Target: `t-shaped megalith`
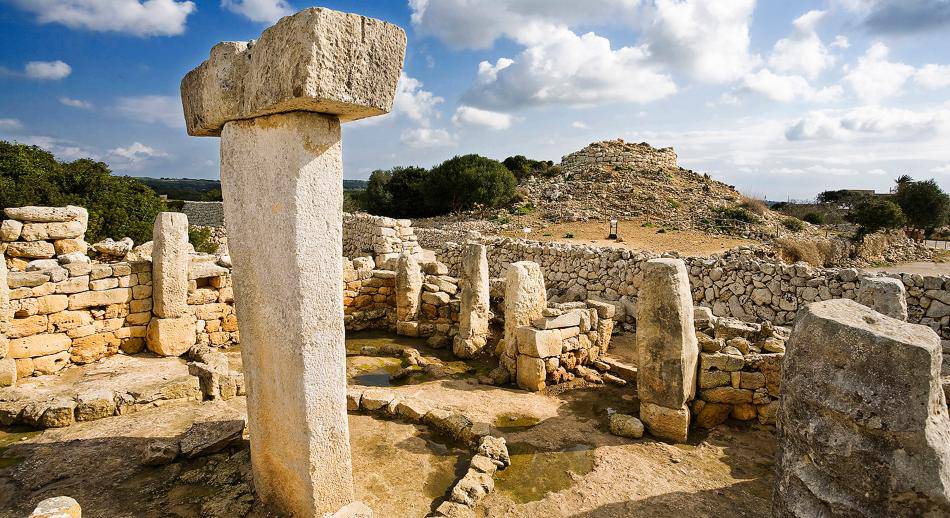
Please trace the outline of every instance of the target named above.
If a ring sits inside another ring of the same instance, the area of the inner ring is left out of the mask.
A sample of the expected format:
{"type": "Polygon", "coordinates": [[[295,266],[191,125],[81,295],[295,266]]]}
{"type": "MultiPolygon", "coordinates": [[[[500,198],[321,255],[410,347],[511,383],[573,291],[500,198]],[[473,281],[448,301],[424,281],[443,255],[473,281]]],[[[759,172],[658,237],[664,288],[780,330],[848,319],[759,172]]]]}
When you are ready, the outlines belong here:
{"type": "Polygon", "coordinates": [[[315,8],[282,19],[252,43],[221,43],[213,48],[209,59],[182,80],[182,98],[189,135],[221,135],[221,176],[230,251],[234,265],[235,301],[240,323],[243,361],[248,388],[248,418],[255,489],[260,497],[283,513],[306,518],[334,512],[354,499],[347,422],[342,286],[342,152],[340,122],[383,114],[391,109],[405,51],[406,35],[398,26],[356,15],[315,8]]]}

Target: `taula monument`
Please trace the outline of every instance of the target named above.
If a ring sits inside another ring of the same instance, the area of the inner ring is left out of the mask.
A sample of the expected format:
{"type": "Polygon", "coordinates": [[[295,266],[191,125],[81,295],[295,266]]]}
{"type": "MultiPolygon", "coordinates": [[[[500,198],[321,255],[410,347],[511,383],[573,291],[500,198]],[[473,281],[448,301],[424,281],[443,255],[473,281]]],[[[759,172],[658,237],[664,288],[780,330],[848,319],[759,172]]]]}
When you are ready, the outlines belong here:
{"type": "Polygon", "coordinates": [[[406,49],[406,33],[395,25],[357,15],[313,7],[278,21],[253,42],[222,42],[212,48],[209,59],[184,76],[180,91],[189,135],[221,137],[221,181],[236,278],[234,289],[240,316],[248,395],[248,417],[254,482],[259,496],[282,512],[300,517],[329,515],[352,504],[354,496],[347,420],[342,275],[342,162],[341,123],[390,112],[406,49]]]}

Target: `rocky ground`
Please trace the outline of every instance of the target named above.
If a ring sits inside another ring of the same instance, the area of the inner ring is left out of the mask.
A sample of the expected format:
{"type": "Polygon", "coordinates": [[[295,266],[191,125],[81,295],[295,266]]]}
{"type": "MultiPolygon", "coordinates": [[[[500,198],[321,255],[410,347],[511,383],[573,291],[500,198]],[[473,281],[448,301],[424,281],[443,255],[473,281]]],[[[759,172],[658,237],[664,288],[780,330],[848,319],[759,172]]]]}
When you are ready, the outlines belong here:
{"type": "MultiPolygon", "coordinates": [[[[629,387],[560,387],[557,394],[536,394],[479,384],[475,368],[468,376],[457,373],[441,380],[421,378],[390,388],[404,396],[410,395],[442,407],[458,409],[492,426],[492,433],[506,437],[513,463],[496,477],[496,489],[480,505],[478,516],[672,516],[695,515],[767,516],[772,482],[773,437],[771,432],[734,423],[711,432],[695,432],[687,445],[671,445],[650,439],[627,440],[607,432],[607,409],[636,413],[636,391],[629,387]]],[[[140,464],[142,448],[156,438],[176,438],[197,421],[227,422],[243,418],[245,397],[215,402],[173,401],[126,414],[37,433],[6,429],[0,438],[0,516],[24,516],[42,498],[60,495],[75,496],[89,516],[271,516],[253,501],[246,443],[236,442],[218,453],[155,467],[140,464]]],[[[423,516],[437,505],[466,464],[470,453],[424,427],[357,414],[349,416],[357,494],[381,516],[423,516]],[[407,466],[412,466],[414,477],[405,477],[407,466]]],[[[365,357],[350,355],[351,376],[360,376],[360,365],[375,366],[365,357]]],[[[616,341],[621,350],[627,341],[616,341]]]]}

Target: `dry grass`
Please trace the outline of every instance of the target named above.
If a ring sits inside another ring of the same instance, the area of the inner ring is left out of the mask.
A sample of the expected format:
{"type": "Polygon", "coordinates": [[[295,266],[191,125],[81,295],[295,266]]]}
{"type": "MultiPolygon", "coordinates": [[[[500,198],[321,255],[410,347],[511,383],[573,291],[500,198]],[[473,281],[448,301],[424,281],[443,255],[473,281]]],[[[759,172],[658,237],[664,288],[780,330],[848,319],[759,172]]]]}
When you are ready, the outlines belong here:
{"type": "Polygon", "coordinates": [[[759,216],[763,216],[767,213],[768,207],[764,200],[755,197],[743,196],[740,202],[739,206],[759,216]]]}
{"type": "Polygon", "coordinates": [[[784,238],[776,241],[780,255],[783,261],[789,263],[793,263],[803,261],[815,267],[821,267],[829,265],[833,262],[834,249],[832,245],[829,241],[808,239],[792,238],[784,238]]]}

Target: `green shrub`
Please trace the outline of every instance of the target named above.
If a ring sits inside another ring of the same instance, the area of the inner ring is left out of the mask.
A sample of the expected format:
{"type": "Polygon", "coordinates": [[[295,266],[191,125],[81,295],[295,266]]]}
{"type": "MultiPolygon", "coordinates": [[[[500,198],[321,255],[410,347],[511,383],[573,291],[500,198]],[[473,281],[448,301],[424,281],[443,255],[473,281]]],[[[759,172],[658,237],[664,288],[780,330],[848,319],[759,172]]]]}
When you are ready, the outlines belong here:
{"type": "Polygon", "coordinates": [[[530,214],[534,212],[534,208],[533,204],[528,204],[517,207],[516,214],[521,215],[526,215],[530,214]]]}
{"type": "Polygon", "coordinates": [[[950,209],[950,196],[943,192],[934,180],[920,181],[913,181],[905,175],[899,178],[898,187],[893,199],[900,207],[909,225],[915,228],[924,230],[930,233],[935,229],[946,224],[948,213],[950,209]]]}
{"type": "Polygon", "coordinates": [[[876,198],[868,198],[855,207],[846,217],[847,221],[859,225],[858,237],[881,230],[901,227],[907,221],[900,207],[892,201],[876,198]]]}
{"type": "Polygon", "coordinates": [[[137,244],[150,240],[155,216],[164,209],[165,205],[152,189],[133,178],[114,176],[106,164],[88,159],[81,159],[70,162],[60,162],[50,153],[38,147],[0,141],[0,208],[30,205],[51,206],[77,205],[88,209],[89,217],[86,240],[94,242],[110,237],[114,238],[131,237],[137,244]]]}
{"type": "Polygon", "coordinates": [[[796,218],[790,217],[782,219],[782,225],[789,230],[796,232],[802,231],[805,227],[804,222],[796,218]]]}
{"type": "Polygon", "coordinates": [[[561,172],[559,167],[554,165],[552,161],[541,161],[529,159],[522,155],[517,155],[506,158],[502,163],[515,176],[518,181],[520,181],[534,175],[545,176],[556,176],[561,172]]]}
{"type": "Polygon", "coordinates": [[[569,232],[564,235],[564,238],[568,239],[572,239],[575,237],[573,233],[572,233],[569,232]]]}
{"type": "Polygon", "coordinates": [[[217,247],[211,240],[211,229],[204,227],[190,226],[188,232],[189,241],[197,252],[210,254],[214,253],[217,247]]]}
{"type": "Polygon", "coordinates": [[[803,221],[816,225],[820,225],[824,223],[824,217],[821,213],[815,212],[809,212],[804,214],[802,218],[803,221]]]}
{"type": "Polygon", "coordinates": [[[735,220],[746,223],[756,223],[759,221],[756,215],[751,212],[744,207],[740,206],[733,206],[731,207],[721,207],[714,209],[718,216],[723,219],[735,220]]]}
{"type": "Polygon", "coordinates": [[[423,188],[425,199],[433,214],[443,214],[471,209],[477,204],[488,207],[499,207],[510,202],[514,195],[517,183],[514,175],[499,162],[479,155],[471,154],[452,158],[433,168],[429,173],[423,188]]]}

